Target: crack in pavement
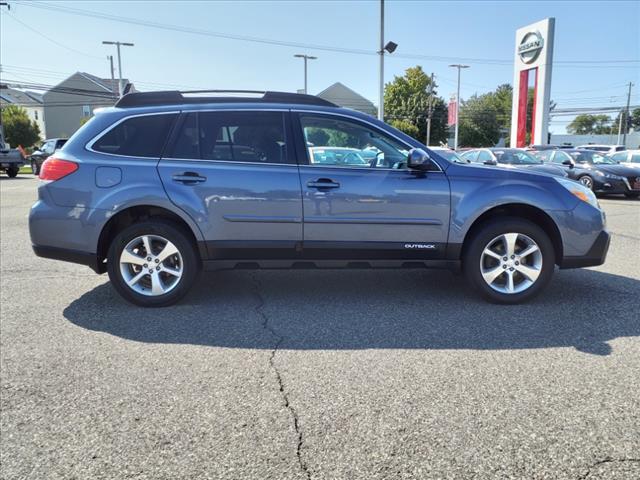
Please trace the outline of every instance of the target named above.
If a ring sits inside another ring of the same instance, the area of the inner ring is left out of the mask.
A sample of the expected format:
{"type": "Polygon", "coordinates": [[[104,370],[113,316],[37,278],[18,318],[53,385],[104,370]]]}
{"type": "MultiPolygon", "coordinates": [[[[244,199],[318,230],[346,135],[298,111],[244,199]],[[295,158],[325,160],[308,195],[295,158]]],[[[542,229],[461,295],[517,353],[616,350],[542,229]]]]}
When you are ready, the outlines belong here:
{"type": "Polygon", "coordinates": [[[591,474],[593,469],[601,465],[612,463],[622,463],[629,462],[640,463],[640,459],[630,458],[616,459],[609,457],[607,457],[602,460],[598,461],[591,465],[587,467],[587,471],[585,474],[578,477],[578,480],[584,480],[588,478],[591,474]]]}
{"type": "Polygon", "coordinates": [[[296,457],[301,470],[307,479],[311,480],[311,472],[309,471],[306,463],[302,457],[302,450],[304,442],[303,435],[299,423],[299,418],[297,412],[290,402],[288,394],[285,388],[282,376],[275,363],[275,357],[284,337],[277,333],[269,323],[269,319],[263,310],[265,303],[264,298],[260,292],[260,282],[254,275],[250,275],[253,281],[255,294],[258,300],[258,304],[255,308],[256,313],[262,318],[262,327],[270,333],[276,340],[276,342],[271,352],[269,359],[269,365],[274,372],[283,401],[285,406],[289,411],[292,417],[294,426],[297,436],[296,457]]]}

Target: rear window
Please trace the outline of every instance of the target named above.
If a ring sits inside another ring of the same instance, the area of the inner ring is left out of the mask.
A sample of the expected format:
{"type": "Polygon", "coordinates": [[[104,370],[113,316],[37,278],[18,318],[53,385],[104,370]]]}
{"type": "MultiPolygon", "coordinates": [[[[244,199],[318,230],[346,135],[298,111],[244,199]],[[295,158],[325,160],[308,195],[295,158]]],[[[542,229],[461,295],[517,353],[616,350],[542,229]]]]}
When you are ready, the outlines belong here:
{"type": "Polygon", "coordinates": [[[173,114],[158,114],[133,117],[122,122],[107,132],[94,143],[91,148],[96,151],[104,153],[136,157],[151,157],[156,158],[160,157],[165,142],[168,136],[170,128],[177,115],[173,114]]]}

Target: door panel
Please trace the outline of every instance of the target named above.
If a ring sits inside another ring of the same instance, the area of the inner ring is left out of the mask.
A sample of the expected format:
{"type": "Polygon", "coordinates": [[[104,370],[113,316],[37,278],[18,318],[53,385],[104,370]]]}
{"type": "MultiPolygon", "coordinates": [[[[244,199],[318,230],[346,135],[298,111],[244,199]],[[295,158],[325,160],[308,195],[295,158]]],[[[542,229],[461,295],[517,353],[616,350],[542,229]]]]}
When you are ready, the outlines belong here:
{"type": "Polygon", "coordinates": [[[440,258],[444,256],[448,234],[450,203],[450,192],[448,179],[442,171],[417,172],[404,167],[407,152],[411,148],[378,128],[356,120],[321,114],[300,113],[295,122],[307,165],[300,165],[304,226],[304,256],[311,258],[324,255],[336,258],[440,258]]]}
{"type": "Polygon", "coordinates": [[[168,154],[179,157],[196,156],[200,158],[164,158],[159,162],[158,169],[166,190],[172,202],[187,212],[199,225],[204,235],[211,258],[250,258],[291,256],[302,239],[302,211],[300,182],[297,164],[290,162],[289,148],[285,148],[288,138],[279,136],[285,131],[284,113],[264,112],[247,112],[227,114],[223,112],[204,112],[185,119],[181,128],[184,133],[178,133],[174,149],[168,154]],[[274,116],[282,118],[279,125],[273,125],[274,116]]]}

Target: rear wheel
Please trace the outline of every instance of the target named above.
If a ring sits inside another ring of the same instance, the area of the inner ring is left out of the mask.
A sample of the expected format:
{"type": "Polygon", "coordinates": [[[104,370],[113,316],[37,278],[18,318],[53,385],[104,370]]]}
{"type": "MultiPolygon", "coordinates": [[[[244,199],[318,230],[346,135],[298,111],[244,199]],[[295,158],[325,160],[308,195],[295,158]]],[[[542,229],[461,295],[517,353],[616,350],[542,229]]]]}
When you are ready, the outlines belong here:
{"type": "Polygon", "coordinates": [[[547,234],[534,223],[516,218],[505,218],[489,222],[476,233],[465,250],[463,265],[466,277],[475,288],[488,300],[496,303],[513,304],[522,302],[534,297],[548,284],[554,271],[555,257],[553,246],[547,234]]]}
{"type": "Polygon", "coordinates": [[[19,169],[18,167],[11,167],[7,169],[7,174],[10,178],[14,178],[18,175],[19,169]]]}
{"type": "Polygon", "coordinates": [[[36,161],[32,159],[31,164],[32,174],[34,175],[38,175],[39,173],[38,165],[36,161]]]}
{"type": "Polygon", "coordinates": [[[161,307],[170,305],[178,301],[188,292],[194,281],[200,268],[200,261],[195,251],[196,247],[183,230],[171,222],[160,219],[132,225],[118,233],[110,245],[107,261],[107,268],[110,279],[114,287],[126,300],[143,307],[161,307]]]}

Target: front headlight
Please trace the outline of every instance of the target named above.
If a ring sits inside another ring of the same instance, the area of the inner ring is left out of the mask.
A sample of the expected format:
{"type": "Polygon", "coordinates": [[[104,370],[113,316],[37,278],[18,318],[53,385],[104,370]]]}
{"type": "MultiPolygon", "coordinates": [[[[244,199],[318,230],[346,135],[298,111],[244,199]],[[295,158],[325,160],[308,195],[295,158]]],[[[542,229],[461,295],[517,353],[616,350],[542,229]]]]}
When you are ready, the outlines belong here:
{"type": "Polygon", "coordinates": [[[553,178],[562,186],[579,199],[587,203],[596,208],[600,209],[596,196],[590,189],[575,181],[557,177],[553,178]]]}

